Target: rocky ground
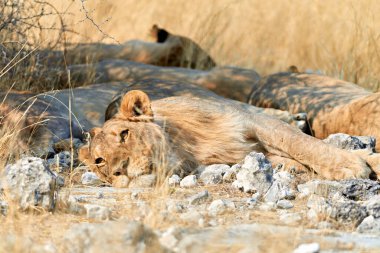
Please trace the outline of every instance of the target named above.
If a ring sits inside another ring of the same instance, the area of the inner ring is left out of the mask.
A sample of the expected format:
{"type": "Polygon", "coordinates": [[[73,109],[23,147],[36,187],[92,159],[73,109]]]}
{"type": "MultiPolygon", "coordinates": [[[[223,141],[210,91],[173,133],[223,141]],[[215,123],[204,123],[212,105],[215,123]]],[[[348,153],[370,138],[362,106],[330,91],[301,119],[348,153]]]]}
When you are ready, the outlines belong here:
{"type": "MultiPolygon", "coordinates": [[[[0,252],[227,252],[380,252],[380,185],[377,181],[367,180],[328,181],[319,179],[314,175],[293,170],[283,171],[281,166],[274,168],[261,153],[251,153],[239,164],[231,166],[220,164],[198,168],[195,174],[184,178],[174,175],[167,179],[167,184],[158,188],[130,189],[120,189],[107,186],[85,167],[77,167],[69,152],[62,149],[52,159],[44,160],[32,157],[25,157],[13,164],[6,167],[2,179],[1,187],[3,191],[1,203],[0,252]],[[76,168],[69,174],[71,164],[76,168]]],[[[374,138],[338,135],[327,138],[327,142],[345,149],[372,149],[375,142],[374,138]]]]}

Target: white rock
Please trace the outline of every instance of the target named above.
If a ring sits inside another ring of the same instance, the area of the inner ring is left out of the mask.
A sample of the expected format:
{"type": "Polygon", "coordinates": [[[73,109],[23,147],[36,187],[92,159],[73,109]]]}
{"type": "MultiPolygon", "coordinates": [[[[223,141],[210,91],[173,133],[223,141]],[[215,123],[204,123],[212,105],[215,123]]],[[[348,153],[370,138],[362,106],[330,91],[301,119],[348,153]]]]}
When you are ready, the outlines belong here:
{"type": "Polygon", "coordinates": [[[94,172],[86,172],[82,174],[81,179],[81,183],[84,185],[93,186],[97,186],[102,184],[103,183],[99,178],[94,172]]]}
{"type": "Polygon", "coordinates": [[[213,185],[217,184],[222,183],[223,179],[223,176],[228,169],[231,167],[225,164],[214,164],[206,167],[204,169],[200,175],[199,178],[205,185],[213,185]]]}
{"type": "Polygon", "coordinates": [[[293,252],[294,253],[318,253],[320,251],[320,247],[318,243],[311,243],[309,244],[302,244],[297,247],[293,252]]]}
{"type": "Polygon", "coordinates": [[[298,213],[285,213],[280,216],[280,221],[287,225],[293,225],[298,224],[298,222],[302,220],[302,216],[298,213]]]}
{"type": "Polygon", "coordinates": [[[180,184],[181,179],[177,174],[173,174],[168,180],[169,187],[170,186],[176,186],[180,184]]]}
{"type": "Polygon", "coordinates": [[[279,200],[277,203],[277,208],[284,209],[289,209],[294,207],[294,205],[288,200],[279,200]]]}
{"type": "Polygon", "coordinates": [[[338,192],[341,192],[343,188],[341,183],[335,181],[321,180],[312,180],[304,184],[299,184],[297,187],[298,191],[306,195],[315,194],[326,198],[331,196],[338,192]]]}
{"type": "Polygon", "coordinates": [[[318,229],[333,229],[334,227],[332,223],[326,221],[322,221],[318,223],[317,226],[318,229]]]}
{"type": "Polygon", "coordinates": [[[180,217],[183,221],[191,223],[198,223],[199,220],[203,218],[202,214],[198,211],[194,209],[191,209],[186,212],[181,214],[180,217]]]}
{"type": "Polygon", "coordinates": [[[144,252],[148,252],[163,253],[169,251],[160,244],[157,234],[156,233],[144,225],[138,222],[127,220],[118,220],[117,222],[113,221],[102,222],[98,224],[90,223],[91,224],[81,223],[73,226],[66,232],[60,252],[130,252],[135,252],[139,253],[144,252]]]}
{"type": "Polygon", "coordinates": [[[190,205],[198,205],[202,203],[206,202],[209,197],[209,193],[206,189],[205,191],[199,192],[199,193],[192,196],[188,199],[190,205]]]}
{"type": "Polygon", "coordinates": [[[276,206],[277,205],[273,202],[266,202],[259,206],[259,209],[263,211],[271,211],[275,210],[276,206]]]}
{"type": "Polygon", "coordinates": [[[239,171],[236,176],[237,179],[233,182],[233,186],[245,192],[252,193],[257,191],[262,194],[266,192],[272,184],[273,178],[273,170],[271,164],[265,157],[262,153],[251,152],[250,154],[245,157],[243,165],[239,171]]]}
{"type": "Polygon", "coordinates": [[[253,207],[257,205],[261,196],[260,193],[254,193],[251,198],[250,198],[245,202],[248,204],[248,208],[252,209],[253,207]]]}
{"type": "Polygon", "coordinates": [[[103,206],[91,204],[84,204],[84,207],[86,211],[86,215],[88,219],[89,218],[97,220],[109,220],[111,215],[111,212],[109,208],[103,206]]]}
{"type": "Polygon", "coordinates": [[[223,176],[223,181],[226,182],[234,182],[232,181],[236,180],[236,175],[238,171],[241,167],[241,165],[240,164],[236,164],[234,165],[228,169],[226,171],[223,176]]]}
{"type": "Polygon", "coordinates": [[[278,200],[285,199],[295,199],[295,193],[293,189],[291,189],[291,185],[294,180],[294,178],[290,173],[286,172],[279,172],[274,174],[274,179],[275,179],[273,183],[264,196],[264,200],[268,202],[277,202],[278,200]]]}
{"type": "Polygon", "coordinates": [[[64,180],[52,172],[48,167],[46,162],[40,158],[32,157],[25,157],[15,162],[17,163],[5,166],[5,182],[1,185],[6,188],[9,197],[19,203],[19,206],[24,210],[38,206],[42,207],[48,210],[53,210],[57,201],[58,191],[59,187],[63,185],[64,180]]]}
{"type": "Polygon", "coordinates": [[[236,207],[235,205],[232,201],[228,200],[225,200],[219,199],[213,201],[208,208],[208,211],[209,215],[214,216],[220,215],[225,213],[228,212],[234,211],[236,207]]]}
{"type": "Polygon", "coordinates": [[[188,188],[197,186],[197,179],[195,175],[189,175],[185,177],[181,180],[180,185],[181,187],[188,188]]]}
{"type": "Polygon", "coordinates": [[[179,229],[175,228],[176,227],[171,227],[163,233],[159,239],[160,243],[164,246],[169,249],[174,249],[179,241],[180,237],[181,238],[179,229]]]}
{"type": "Polygon", "coordinates": [[[311,209],[307,211],[307,216],[308,220],[315,223],[319,221],[319,217],[317,212],[313,209],[311,209]]]}
{"type": "Polygon", "coordinates": [[[351,136],[347,134],[339,133],[335,133],[337,134],[332,134],[327,137],[327,138],[323,140],[324,142],[339,148],[342,149],[349,150],[366,149],[372,151],[375,149],[376,143],[376,138],[371,136],[351,136]]]}
{"type": "Polygon", "coordinates": [[[185,209],[184,205],[174,200],[169,200],[167,203],[167,209],[169,212],[176,213],[182,213],[185,209]]]}
{"type": "Polygon", "coordinates": [[[365,205],[368,212],[371,215],[375,218],[380,218],[380,195],[377,195],[364,202],[364,206],[365,205]]]}
{"type": "Polygon", "coordinates": [[[357,231],[361,233],[369,233],[380,234],[380,218],[375,218],[375,217],[371,215],[367,217],[366,217],[357,228],[357,231]]]}

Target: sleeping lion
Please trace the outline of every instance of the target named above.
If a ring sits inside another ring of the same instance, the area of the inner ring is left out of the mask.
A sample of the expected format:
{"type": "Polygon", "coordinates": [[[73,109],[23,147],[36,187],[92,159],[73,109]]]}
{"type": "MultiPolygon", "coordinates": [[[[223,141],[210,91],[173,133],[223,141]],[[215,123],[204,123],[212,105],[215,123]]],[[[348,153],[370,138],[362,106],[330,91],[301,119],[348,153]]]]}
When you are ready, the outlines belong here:
{"type": "MultiPolygon", "coordinates": [[[[333,133],[345,133],[351,135],[356,135],[373,136],[380,141],[380,92],[373,93],[355,84],[325,76],[301,73],[284,73],[271,74],[252,85],[252,91],[249,98],[249,103],[256,106],[286,110],[292,113],[306,112],[310,121],[314,136],[322,139],[333,133]]],[[[380,142],[377,142],[376,151],[380,152],[380,142]]]]}
{"type": "Polygon", "coordinates": [[[278,119],[261,113],[256,113],[232,103],[223,98],[216,96],[212,99],[207,99],[189,96],[173,96],[151,101],[147,94],[140,90],[131,90],[122,97],[118,112],[100,128],[94,128],[90,131],[91,139],[88,146],[82,147],[79,152],[80,159],[85,161],[102,179],[116,186],[146,186],[151,185],[160,180],[161,176],[174,171],[188,174],[195,170],[198,165],[205,165],[218,163],[233,164],[240,162],[247,154],[253,151],[279,156],[294,160],[312,169],[324,178],[331,179],[368,178],[371,172],[365,160],[354,154],[347,151],[338,149],[306,134],[278,119]]]}

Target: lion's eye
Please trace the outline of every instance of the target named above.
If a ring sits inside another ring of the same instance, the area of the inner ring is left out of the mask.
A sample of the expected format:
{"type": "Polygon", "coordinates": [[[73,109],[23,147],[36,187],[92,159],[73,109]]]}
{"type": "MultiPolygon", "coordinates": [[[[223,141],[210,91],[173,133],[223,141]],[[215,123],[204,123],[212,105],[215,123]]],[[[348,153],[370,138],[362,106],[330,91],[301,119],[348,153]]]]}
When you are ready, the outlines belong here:
{"type": "Polygon", "coordinates": [[[123,130],[120,134],[121,141],[119,142],[126,142],[127,139],[129,134],[129,129],[124,129],[126,130],[123,130]]]}
{"type": "Polygon", "coordinates": [[[106,161],[102,158],[100,157],[96,159],[95,160],[95,164],[98,165],[103,163],[106,161]]]}

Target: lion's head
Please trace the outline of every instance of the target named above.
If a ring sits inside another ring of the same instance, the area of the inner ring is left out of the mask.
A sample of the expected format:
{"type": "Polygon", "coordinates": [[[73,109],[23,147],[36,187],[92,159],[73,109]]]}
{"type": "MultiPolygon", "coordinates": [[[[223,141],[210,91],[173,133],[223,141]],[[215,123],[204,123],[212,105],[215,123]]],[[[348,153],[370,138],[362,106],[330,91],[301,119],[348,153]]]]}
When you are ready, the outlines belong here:
{"type": "Polygon", "coordinates": [[[114,185],[119,187],[136,186],[151,186],[156,180],[157,170],[164,165],[167,146],[165,135],[161,127],[153,121],[153,113],[150,106],[150,101],[147,95],[141,91],[134,90],[129,92],[123,97],[118,114],[113,118],[105,123],[102,128],[95,128],[90,131],[91,139],[89,145],[82,147],[79,153],[80,160],[84,160],[101,179],[114,185]]]}

